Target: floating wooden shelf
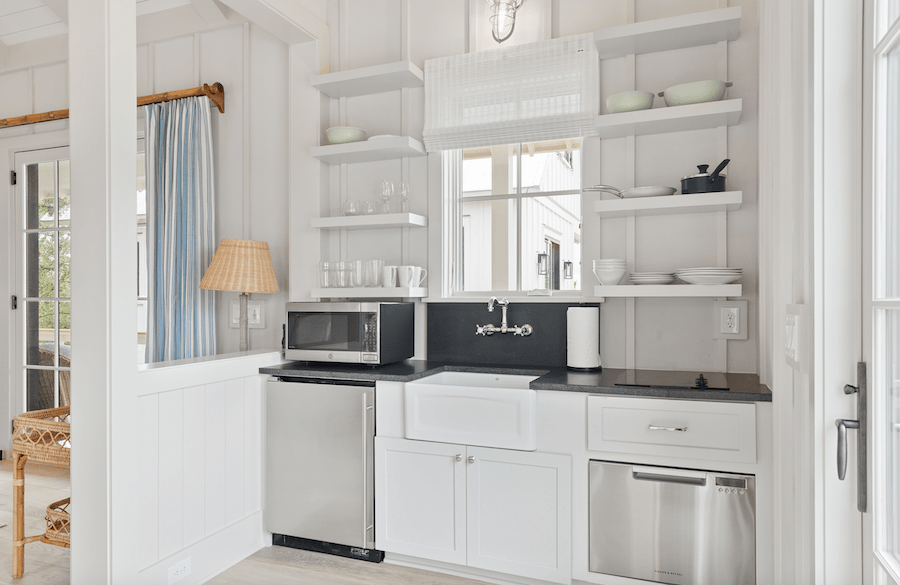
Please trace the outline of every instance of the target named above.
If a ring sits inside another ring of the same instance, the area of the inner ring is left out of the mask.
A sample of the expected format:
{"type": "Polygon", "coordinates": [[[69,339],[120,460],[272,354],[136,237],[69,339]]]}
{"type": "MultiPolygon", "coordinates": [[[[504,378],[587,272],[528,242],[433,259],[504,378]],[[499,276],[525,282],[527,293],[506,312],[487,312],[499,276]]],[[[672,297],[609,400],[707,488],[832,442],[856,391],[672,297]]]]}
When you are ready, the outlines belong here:
{"type": "Polygon", "coordinates": [[[418,214],[406,213],[394,213],[392,214],[385,214],[350,216],[317,218],[310,220],[313,228],[328,230],[352,230],[398,228],[407,227],[427,227],[427,218],[418,214]]]}
{"type": "Polygon", "coordinates": [[[594,40],[600,59],[607,59],[621,57],[632,54],[640,54],[712,44],[722,41],[732,41],[738,39],[741,15],[741,6],[726,8],[599,29],[594,32],[594,40]]]}
{"type": "Polygon", "coordinates": [[[604,218],[659,215],[732,211],[739,209],[742,203],[742,191],[728,191],[723,192],[652,197],[621,199],[599,200],[595,202],[594,209],[597,214],[604,218]]]}
{"type": "Polygon", "coordinates": [[[360,288],[316,288],[311,290],[311,296],[317,298],[425,298],[428,294],[428,289],[425,287],[374,287],[372,288],[362,287],[360,288]]]}
{"type": "Polygon", "coordinates": [[[616,298],[641,297],[663,297],[678,298],[701,297],[740,297],[742,293],[742,284],[710,285],[670,284],[668,285],[636,285],[594,286],[594,297],[616,298]]]}
{"type": "Polygon", "coordinates": [[[662,107],[639,111],[600,115],[596,117],[595,126],[601,139],[657,134],[738,125],[742,110],[742,98],[729,100],[670,107],[662,107]]]}
{"type": "Polygon", "coordinates": [[[424,145],[413,138],[406,136],[399,136],[383,139],[314,147],[310,149],[311,156],[329,164],[347,164],[396,159],[406,157],[417,157],[426,155],[424,145]]]}
{"type": "Polygon", "coordinates": [[[407,88],[420,87],[424,86],[424,76],[423,71],[409,61],[400,61],[393,63],[383,64],[355,69],[313,76],[311,80],[311,85],[327,95],[338,98],[380,93],[407,88]]]}

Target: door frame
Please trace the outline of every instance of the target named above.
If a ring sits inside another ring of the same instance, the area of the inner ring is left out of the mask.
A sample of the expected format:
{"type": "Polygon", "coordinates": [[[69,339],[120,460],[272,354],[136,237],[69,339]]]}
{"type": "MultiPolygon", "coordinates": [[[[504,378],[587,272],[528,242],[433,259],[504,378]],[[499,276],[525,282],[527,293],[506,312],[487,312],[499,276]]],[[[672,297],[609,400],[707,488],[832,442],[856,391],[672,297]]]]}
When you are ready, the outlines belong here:
{"type": "MultiPolygon", "coordinates": [[[[8,219],[0,222],[0,258],[3,262],[0,273],[0,305],[8,310],[0,310],[0,357],[0,374],[0,380],[5,381],[6,396],[0,395],[0,419],[8,422],[0,428],[0,449],[7,451],[11,448],[11,423],[16,409],[14,392],[16,372],[14,349],[16,341],[15,315],[8,304],[15,293],[16,273],[16,236],[15,230],[16,196],[16,187],[10,184],[10,173],[15,167],[15,157],[17,153],[22,152],[68,146],[69,142],[68,129],[52,132],[28,134],[0,138],[0,178],[6,182],[8,196],[5,203],[0,206],[8,219]]],[[[11,129],[5,132],[12,134],[23,129],[11,129]]],[[[33,131],[29,127],[25,131],[33,131]]]]}

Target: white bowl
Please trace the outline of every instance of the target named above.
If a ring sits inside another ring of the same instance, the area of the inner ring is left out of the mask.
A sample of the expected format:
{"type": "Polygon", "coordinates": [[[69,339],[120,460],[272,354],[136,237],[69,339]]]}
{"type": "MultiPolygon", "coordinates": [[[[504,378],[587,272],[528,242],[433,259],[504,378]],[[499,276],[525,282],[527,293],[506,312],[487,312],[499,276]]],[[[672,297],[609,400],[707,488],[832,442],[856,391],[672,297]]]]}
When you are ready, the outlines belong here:
{"type": "Polygon", "coordinates": [[[643,110],[652,108],[654,99],[654,93],[646,91],[636,90],[614,94],[608,97],[606,101],[607,113],[616,113],[643,110]]]}
{"type": "Polygon", "coordinates": [[[593,272],[602,285],[607,286],[611,286],[619,284],[623,278],[626,272],[625,268],[594,268],[593,272]]]}
{"type": "Polygon", "coordinates": [[[338,144],[355,142],[365,140],[366,134],[362,129],[354,127],[347,127],[339,126],[326,129],[326,136],[330,144],[338,144]]]}
{"type": "Polygon", "coordinates": [[[675,106],[702,103],[722,100],[725,94],[726,87],[730,87],[733,83],[717,80],[706,80],[676,85],[668,88],[657,95],[664,98],[667,106],[675,106]]]}

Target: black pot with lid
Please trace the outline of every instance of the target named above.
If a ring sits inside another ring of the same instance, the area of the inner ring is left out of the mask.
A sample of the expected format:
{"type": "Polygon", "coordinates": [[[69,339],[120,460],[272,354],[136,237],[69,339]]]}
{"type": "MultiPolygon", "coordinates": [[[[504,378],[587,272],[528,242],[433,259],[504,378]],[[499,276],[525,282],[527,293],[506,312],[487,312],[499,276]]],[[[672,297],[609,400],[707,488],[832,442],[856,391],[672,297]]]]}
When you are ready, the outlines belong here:
{"type": "Polygon", "coordinates": [[[730,161],[730,159],[724,159],[716,168],[712,173],[708,173],[709,164],[698,165],[699,173],[694,175],[682,178],[681,183],[683,194],[689,194],[715,192],[722,192],[726,190],[725,186],[726,176],[720,173],[730,161]]]}

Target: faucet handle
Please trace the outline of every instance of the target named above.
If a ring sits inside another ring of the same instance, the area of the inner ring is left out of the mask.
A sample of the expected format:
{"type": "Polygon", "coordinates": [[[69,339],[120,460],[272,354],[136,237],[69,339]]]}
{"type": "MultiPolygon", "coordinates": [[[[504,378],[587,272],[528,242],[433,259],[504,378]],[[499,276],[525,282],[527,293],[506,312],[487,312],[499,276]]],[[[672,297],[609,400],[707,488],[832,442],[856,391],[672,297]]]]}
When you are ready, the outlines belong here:
{"type": "Polygon", "coordinates": [[[533,333],[533,328],[530,324],[526,324],[521,327],[514,326],[515,330],[513,335],[528,336],[533,333]]]}

